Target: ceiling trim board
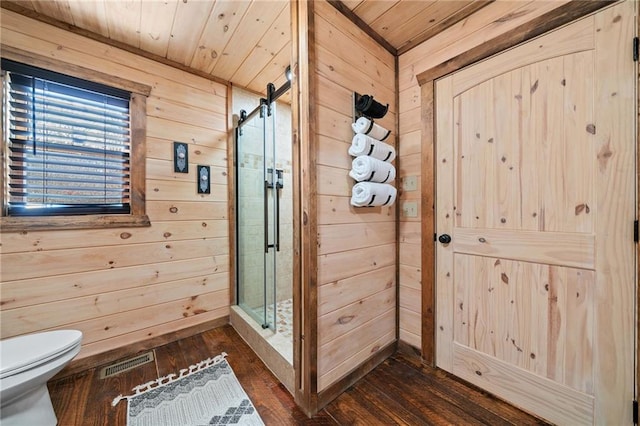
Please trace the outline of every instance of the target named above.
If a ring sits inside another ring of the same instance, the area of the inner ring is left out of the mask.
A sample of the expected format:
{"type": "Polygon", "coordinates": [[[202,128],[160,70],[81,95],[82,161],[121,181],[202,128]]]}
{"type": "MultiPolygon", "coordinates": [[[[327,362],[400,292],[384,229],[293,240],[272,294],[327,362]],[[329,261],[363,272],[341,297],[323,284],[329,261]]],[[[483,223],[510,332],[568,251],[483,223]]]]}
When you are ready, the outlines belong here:
{"type": "Polygon", "coordinates": [[[365,22],[359,17],[340,0],[327,0],[327,2],[333,6],[337,10],[351,21],[390,53],[396,57],[398,54],[398,50],[389,43],[375,31],[365,22]]]}

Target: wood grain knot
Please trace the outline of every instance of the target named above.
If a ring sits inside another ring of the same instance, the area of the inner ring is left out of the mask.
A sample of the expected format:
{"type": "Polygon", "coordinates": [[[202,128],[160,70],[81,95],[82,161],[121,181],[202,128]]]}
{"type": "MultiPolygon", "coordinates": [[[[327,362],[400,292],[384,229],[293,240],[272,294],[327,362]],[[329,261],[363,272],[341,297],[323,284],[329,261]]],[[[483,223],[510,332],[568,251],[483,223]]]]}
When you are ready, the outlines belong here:
{"type": "Polygon", "coordinates": [[[516,344],[515,339],[511,339],[511,342],[514,347],[515,347],[518,352],[523,352],[521,348],[516,344]]]}
{"type": "Polygon", "coordinates": [[[173,212],[174,214],[178,212],[178,208],[174,206],[173,206],[172,207],[171,206],[169,210],[172,214],[173,212]]]}
{"type": "Polygon", "coordinates": [[[613,153],[610,148],[610,143],[608,142],[607,144],[602,147],[597,156],[598,162],[599,160],[600,168],[601,170],[605,170],[608,159],[612,157],[613,153]]]}
{"type": "Polygon", "coordinates": [[[132,235],[131,233],[127,232],[123,232],[120,234],[120,238],[123,239],[127,239],[131,237],[132,235]]]}
{"type": "Polygon", "coordinates": [[[354,315],[349,315],[347,316],[343,316],[339,318],[337,322],[342,325],[346,324],[352,321],[355,317],[354,315]]]}
{"type": "Polygon", "coordinates": [[[488,241],[483,237],[479,237],[478,240],[481,243],[485,243],[488,241]]]}
{"type": "Polygon", "coordinates": [[[588,205],[584,203],[582,204],[576,205],[575,210],[575,214],[576,216],[580,214],[584,211],[587,215],[588,214],[590,213],[590,209],[588,205]]]}

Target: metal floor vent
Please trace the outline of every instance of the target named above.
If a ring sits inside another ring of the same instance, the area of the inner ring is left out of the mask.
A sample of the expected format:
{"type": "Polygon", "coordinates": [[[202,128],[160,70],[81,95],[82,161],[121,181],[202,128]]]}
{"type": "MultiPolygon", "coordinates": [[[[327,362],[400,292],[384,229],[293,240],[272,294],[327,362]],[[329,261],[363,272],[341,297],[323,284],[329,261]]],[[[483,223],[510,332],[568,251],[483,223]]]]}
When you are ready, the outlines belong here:
{"type": "Polygon", "coordinates": [[[100,379],[111,377],[121,373],[135,368],[141,365],[154,361],[154,354],[152,350],[148,352],[132,358],[127,359],[105,367],[100,370],[100,379]]]}

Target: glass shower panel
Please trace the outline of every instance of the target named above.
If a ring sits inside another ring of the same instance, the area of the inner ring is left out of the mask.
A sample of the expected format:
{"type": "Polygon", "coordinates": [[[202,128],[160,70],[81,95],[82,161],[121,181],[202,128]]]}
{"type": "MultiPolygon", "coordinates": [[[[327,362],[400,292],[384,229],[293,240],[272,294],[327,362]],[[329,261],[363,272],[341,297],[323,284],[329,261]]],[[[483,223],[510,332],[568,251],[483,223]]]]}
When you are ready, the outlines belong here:
{"type": "Polygon", "coordinates": [[[237,135],[237,197],[238,291],[238,304],[260,324],[264,324],[264,301],[265,297],[264,278],[265,272],[264,241],[265,237],[264,220],[264,186],[263,182],[264,166],[264,122],[258,118],[246,123],[237,135]]]}
{"type": "Polygon", "coordinates": [[[237,130],[237,165],[236,169],[237,213],[238,304],[263,327],[275,330],[276,300],[275,288],[276,266],[276,252],[279,248],[278,239],[278,173],[276,169],[275,151],[274,117],[268,114],[267,107],[263,104],[261,113],[237,130]]]}

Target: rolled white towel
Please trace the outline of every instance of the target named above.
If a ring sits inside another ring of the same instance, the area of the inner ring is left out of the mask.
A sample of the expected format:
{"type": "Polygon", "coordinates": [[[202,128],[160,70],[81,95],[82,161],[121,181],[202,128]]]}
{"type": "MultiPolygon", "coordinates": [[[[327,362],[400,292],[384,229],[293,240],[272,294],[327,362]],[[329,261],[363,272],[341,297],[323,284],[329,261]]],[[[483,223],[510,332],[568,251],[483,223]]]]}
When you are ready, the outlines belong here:
{"type": "Polygon", "coordinates": [[[356,122],[352,124],[352,128],[355,133],[359,133],[368,135],[377,140],[382,141],[386,139],[390,135],[391,131],[384,128],[373,122],[374,121],[365,117],[361,117],[356,120],[356,122]]]}
{"type": "Polygon", "coordinates": [[[355,184],[352,190],[351,205],[358,207],[371,206],[390,206],[395,202],[397,191],[395,187],[388,184],[368,182],[362,182],[355,184]]]}
{"type": "Polygon", "coordinates": [[[367,181],[383,183],[389,183],[395,180],[396,172],[395,167],[390,163],[386,162],[364,155],[355,158],[352,162],[352,168],[348,175],[357,181],[367,181]]]}
{"type": "Polygon", "coordinates": [[[396,156],[395,148],[388,144],[361,133],[356,133],[352,139],[352,143],[348,151],[351,156],[367,155],[380,160],[390,162],[394,160],[396,156]]]}

